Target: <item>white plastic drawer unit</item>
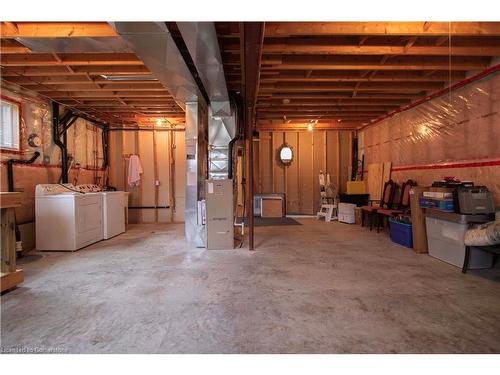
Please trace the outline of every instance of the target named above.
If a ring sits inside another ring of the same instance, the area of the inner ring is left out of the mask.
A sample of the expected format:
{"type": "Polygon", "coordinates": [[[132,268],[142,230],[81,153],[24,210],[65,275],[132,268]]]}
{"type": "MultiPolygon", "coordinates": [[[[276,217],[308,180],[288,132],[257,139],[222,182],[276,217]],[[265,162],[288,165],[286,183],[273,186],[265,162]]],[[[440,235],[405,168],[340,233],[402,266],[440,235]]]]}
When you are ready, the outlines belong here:
{"type": "MultiPolygon", "coordinates": [[[[431,217],[425,217],[429,255],[433,257],[460,268],[463,266],[465,254],[464,236],[469,224],[458,223],[431,217]]],[[[491,268],[493,259],[492,254],[473,248],[471,250],[470,269],[491,268]]]]}
{"type": "Polygon", "coordinates": [[[345,203],[339,203],[338,206],[338,221],[341,222],[350,224],[354,224],[355,222],[355,210],[356,206],[355,204],[345,203]]]}

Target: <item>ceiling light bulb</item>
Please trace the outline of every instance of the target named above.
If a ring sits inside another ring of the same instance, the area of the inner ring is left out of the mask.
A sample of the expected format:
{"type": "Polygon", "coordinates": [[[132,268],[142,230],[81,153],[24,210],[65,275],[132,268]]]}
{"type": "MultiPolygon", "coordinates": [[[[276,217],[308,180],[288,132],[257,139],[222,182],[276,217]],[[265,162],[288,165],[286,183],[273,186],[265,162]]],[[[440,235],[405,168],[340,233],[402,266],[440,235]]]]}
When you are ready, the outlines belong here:
{"type": "Polygon", "coordinates": [[[313,129],[313,124],[311,123],[309,123],[307,127],[308,131],[312,131],[313,129]]]}
{"type": "Polygon", "coordinates": [[[156,125],[159,126],[161,126],[162,122],[162,120],[161,119],[157,119],[156,121],[156,125]]]}

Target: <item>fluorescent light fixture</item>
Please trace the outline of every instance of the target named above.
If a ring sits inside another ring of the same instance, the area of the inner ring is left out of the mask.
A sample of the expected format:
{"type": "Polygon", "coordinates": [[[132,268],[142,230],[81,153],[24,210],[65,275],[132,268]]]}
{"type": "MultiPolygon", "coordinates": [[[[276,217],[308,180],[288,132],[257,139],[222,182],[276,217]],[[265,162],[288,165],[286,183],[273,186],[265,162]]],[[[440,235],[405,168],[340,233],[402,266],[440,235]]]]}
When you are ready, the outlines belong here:
{"type": "Polygon", "coordinates": [[[101,74],[100,76],[110,81],[156,81],[157,79],[153,76],[151,74],[145,75],[109,75],[101,74]]]}

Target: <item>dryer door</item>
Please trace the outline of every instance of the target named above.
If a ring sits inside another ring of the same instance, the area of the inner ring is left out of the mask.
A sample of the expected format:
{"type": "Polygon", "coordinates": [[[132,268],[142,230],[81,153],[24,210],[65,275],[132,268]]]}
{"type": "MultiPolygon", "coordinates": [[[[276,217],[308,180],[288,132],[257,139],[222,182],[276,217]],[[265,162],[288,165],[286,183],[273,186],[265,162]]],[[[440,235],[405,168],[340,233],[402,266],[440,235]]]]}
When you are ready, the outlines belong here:
{"type": "Polygon", "coordinates": [[[100,194],[90,194],[76,198],[76,204],[77,228],[77,236],[76,241],[79,248],[101,240],[103,239],[102,228],[102,206],[100,194]]]}

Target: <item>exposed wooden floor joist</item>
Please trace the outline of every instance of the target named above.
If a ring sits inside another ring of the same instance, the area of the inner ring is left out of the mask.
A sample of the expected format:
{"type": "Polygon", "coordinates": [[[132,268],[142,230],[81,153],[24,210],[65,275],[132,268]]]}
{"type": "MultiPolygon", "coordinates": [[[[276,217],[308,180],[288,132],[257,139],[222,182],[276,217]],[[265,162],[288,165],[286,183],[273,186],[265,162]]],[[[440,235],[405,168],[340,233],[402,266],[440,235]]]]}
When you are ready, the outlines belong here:
{"type": "MultiPolygon", "coordinates": [[[[27,22],[7,23],[1,24],[1,75],[4,85],[11,85],[36,92],[51,99],[93,115],[103,121],[115,125],[151,124],[159,118],[165,119],[171,123],[183,122],[184,113],[169,93],[134,53],[126,52],[111,52],[43,53],[33,51],[22,44],[23,38],[37,38],[45,40],[49,38],[70,38],[78,44],[78,38],[94,38],[103,43],[108,40],[119,37],[108,23],[102,22],[27,22]]],[[[73,42],[67,40],[68,46],[73,42]]]]}
{"type": "MultiPolygon", "coordinates": [[[[257,123],[276,126],[280,121],[284,127],[304,120],[304,125],[312,121],[333,125],[357,123],[361,125],[421,98],[464,79],[469,73],[484,70],[490,66],[493,57],[500,56],[500,23],[490,22],[269,22],[265,24],[265,35],[261,65],[261,76],[257,106],[257,123]]],[[[240,51],[237,25],[230,23],[219,23],[218,29],[226,71],[227,80],[236,86],[240,75],[238,68],[238,58],[240,51]]]]}

